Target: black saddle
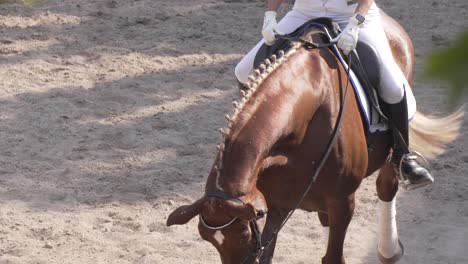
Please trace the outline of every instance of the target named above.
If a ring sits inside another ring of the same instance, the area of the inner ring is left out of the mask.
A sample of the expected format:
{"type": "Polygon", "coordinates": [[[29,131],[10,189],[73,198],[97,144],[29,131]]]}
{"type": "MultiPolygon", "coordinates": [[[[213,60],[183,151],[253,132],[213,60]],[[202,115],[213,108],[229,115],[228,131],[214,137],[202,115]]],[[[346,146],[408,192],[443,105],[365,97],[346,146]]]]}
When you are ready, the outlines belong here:
{"type": "Polygon", "coordinates": [[[339,26],[329,18],[316,18],[318,19],[313,19],[305,23],[301,26],[291,33],[287,34],[282,37],[277,39],[274,44],[270,46],[265,44],[262,45],[256,55],[254,62],[254,68],[256,68],[268,58],[272,55],[277,53],[281,50],[285,51],[285,52],[293,47],[293,41],[298,40],[302,37],[307,29],[313,27],[317,24],[320,24],[327,28],[327,29],[334,38],[339,34],[339,26]]]}
{"type": "MultiPolygon", "coordinates": [[[[357,45],[356,52],[349,53],[352,58],[351,68],[359,80],[365,91],[367,96],[370,100],[374,107],[380,108],[379,103],[379,98],[377,94],[377,90],[380,86],[380,71],[382,63],[380,58],[375,48],[368,43],[360,40],[357,45]]],[[[317,18],[307,22],[293,32],[279,39],[271,46],[264,44],[257,53],[254,62],[254,68],[256,68],[273,54],[277,54],[280,50],[287,51],[293,47],[293,42],[300,39],[308,28],[314,27],[318,24],[322,25],[328,32],[331,38],[335,38],[341,31],[338,25],[329,18],[317,18]]],[[[346,55],[342,57],[346,59],[346,55]]]]}
{"type": "Polygon", "coordinates": [[[358,41],[356,51],[358,59],[353,61],[352,68],[354,72],[360,81],[362,85],[368,86],[371,85],[369,88],[375,89],[380,87],[381,74],[380,73],[382,62],[380,57],[375,48],[370,44],[364,41],[358,41]]]}

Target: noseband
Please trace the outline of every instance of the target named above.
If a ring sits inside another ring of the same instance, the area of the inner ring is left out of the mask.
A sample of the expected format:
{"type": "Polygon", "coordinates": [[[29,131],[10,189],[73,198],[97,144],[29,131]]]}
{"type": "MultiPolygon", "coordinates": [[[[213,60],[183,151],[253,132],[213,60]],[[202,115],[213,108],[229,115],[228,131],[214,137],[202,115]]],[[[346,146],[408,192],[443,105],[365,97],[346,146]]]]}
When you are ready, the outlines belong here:
{"type": "MultiPolygon", "coordinates": [[[[223,200],[230,201],[236,204],[240,205],[244,205],[245,203],[238,198],[232,197],[222,192],[211,192],[206,195],[207,198],[218,198],[223,200]]],[[[212,226],[206,223],[201,214],[199,216],[202,225],[208,229],[213,230],[220,230],[225,228],[229,226],[234,223],[237,219],[238,218],[233,218],[232,220],[225,224],[220,226],[212,226]]]]}
{"type": "MultiPolygon", "coordinates": [[[[257,217],[249,221],[249,225],[253,236],[256,241],[256,248],[252,255],[245,257],[241,264],[245,263],[252,257],[250,256],[255,256],[255,263],[259,263],[259,260],[264,251],[264,248],[262,244],[262,239],[260,229],[257,220],[265,216],[267,212],[259,210],[257,210],[257,217]]],[[[216,198],[232,202],[239,205],[246,205],[243,201],[236,197],[229,196],[228,194],[221,192],[211,192],[206,194],[206,197],[211,198],[216,198]]],[[[212,226],[206,223],[201,214],[200,213],[199,218],[203,226],[210,230],[220,230],[225,228],[229,226],[235,222],[239,218],[234,218],[225,224],[220,226],[212,226]]]]}

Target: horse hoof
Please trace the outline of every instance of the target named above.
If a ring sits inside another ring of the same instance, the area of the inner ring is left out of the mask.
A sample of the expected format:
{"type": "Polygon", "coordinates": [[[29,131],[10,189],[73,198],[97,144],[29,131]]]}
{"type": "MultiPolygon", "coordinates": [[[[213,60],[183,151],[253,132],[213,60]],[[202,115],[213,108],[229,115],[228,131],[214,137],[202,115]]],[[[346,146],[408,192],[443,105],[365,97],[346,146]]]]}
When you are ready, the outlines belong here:
{"type": "Polygon", "coordinates": [[[380,254],[380,252],[376,251],[378,252],[378,256],[379,260],[382,264],[394,264],[396,263],[403,257],[404,253],[404,247],[401,241],[399,239],[398,241],[400,249],[400,252],[394,256],[390,258],[386,258],[380,254]]]}

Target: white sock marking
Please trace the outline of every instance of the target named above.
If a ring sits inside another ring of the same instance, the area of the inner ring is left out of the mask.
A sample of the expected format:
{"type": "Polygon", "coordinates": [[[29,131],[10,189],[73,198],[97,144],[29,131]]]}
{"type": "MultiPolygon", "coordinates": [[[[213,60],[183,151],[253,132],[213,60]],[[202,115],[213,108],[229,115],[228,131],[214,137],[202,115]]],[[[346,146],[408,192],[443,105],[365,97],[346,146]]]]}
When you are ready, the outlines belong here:
{"type": "Polygon", "coordinates": [[[329,233],[330,229],[331,228],[327,227],[322,226],[322,242],[323,240],[326,246],[328,243],[329,237],[329,233]]]}
{"type": "Polygon", "coordinates": [[[399,248],[397,227],[396,220],[396,196],[391,202],[387,202],[379,200],[378,209],[378,229],[378,250],[382,256],[386,258],[390,258],[398,254],[399,248]]]}

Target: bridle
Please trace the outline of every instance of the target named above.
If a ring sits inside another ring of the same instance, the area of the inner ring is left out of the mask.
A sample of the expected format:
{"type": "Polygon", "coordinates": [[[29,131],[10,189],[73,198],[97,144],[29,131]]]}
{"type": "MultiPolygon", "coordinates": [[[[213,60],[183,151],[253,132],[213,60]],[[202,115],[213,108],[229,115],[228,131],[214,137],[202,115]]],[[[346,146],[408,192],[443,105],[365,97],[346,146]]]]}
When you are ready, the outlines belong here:
{"type": "MultiPolygon", "coordinates": [[[[253,236],[256,240],[256,247],[254,251],[245,257],[241,264],[247,263],[253,256],[255,263],[259,263],[260,259],[264,252],[273,242],[280,231],[293,214],[299,207],[309,192],[312,186],[316,181],[326,162],[336,141],[342,122],[348,94],[350,80],[351,58],[353,56],[348,56],[348,61],[346,71],[348,78],[348,80],[342,100],[339,113],[331,136],[326,149],[318,166],[314,174],[310,179],[301,197],[296,204],[293,210],[288,213],[279,226],[272,234],[272,236],[264,245],[262,242],[261,236],[256,217],[248,222],[252,230],[253,236]]],[[[339,53],[338,49],[335,42],[331,42],[324,44],[313,43],[307,40],[299,39],[299,40],[304,46],[308,50],[330,47],[334,49],[335,53],[339,53]]],[[[246,204],[241,200],[239,198],[233,197],[223,192],[211,192],[206,194],[206,197],[218,198],[224,200],[230,201],[240,205],[246,204]]],[[[202,216],[200,214],[200,218],[202,225],[211,230],[219,230],[227,227],[234,223],[238,218],[235,218],[224,225],[215,227],[207,225],[202,216]]],[[[288,39],[288,36],[276,36],[281,38],[288,39]]],[[[330,36],[326,28],[324,28],[328,36],[330,36]]]]}
{"type": "MultiPolygon", "coordinates": [[[[265,216],[268,212],[261,210],[256,210],[257,214],[257,217],[249,221],[249,226],[250,226],[253,237],[256,241],[255,258],[257,264],[259,260],[264,251],[264,248],[262,244],[262,238],[259,226],[257,221],[265,216]]],[[[223,192],[210,192],[205,195],[205,197],[210,198],[216,198],[232,202],[239,205],[245,205],[245,203],[240,199],[236,197],[233,197],[223,192]]],[[[206,223],[206,222],[201,214],[199,214],[200,221],[204,227],[210,230],[220,230],[226,228],[235,222],[239,218],[234,218],[225,224],[218,226],[212,226],[206,223]]],[[[245,257],[241,264],[246,263],[252,255],[248,255],[250,256],[245,257]]]]}
{"type": "Polygon", "coordinates": [[[200,213],[199,218],[203,226],[210,230],[214,230],[214,231],[223,229],[229,226],[234,223],[237,219],[238,218],[234,218],[227,223],[223,225],[219,226],[212,226],[206,223],[206,221],[204,220],[202,215],[200,213]]]}

